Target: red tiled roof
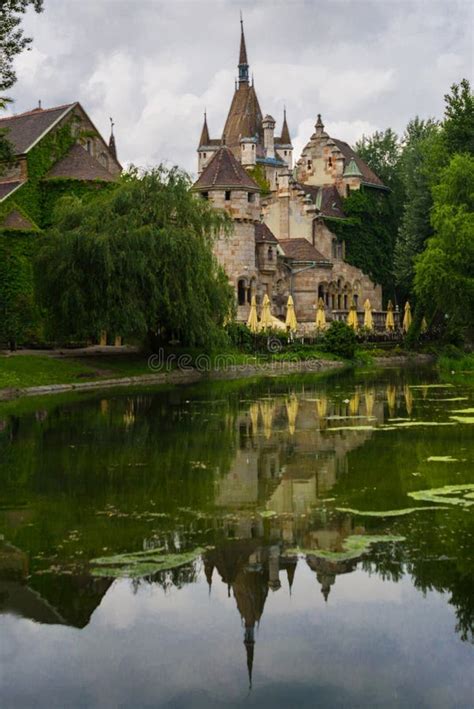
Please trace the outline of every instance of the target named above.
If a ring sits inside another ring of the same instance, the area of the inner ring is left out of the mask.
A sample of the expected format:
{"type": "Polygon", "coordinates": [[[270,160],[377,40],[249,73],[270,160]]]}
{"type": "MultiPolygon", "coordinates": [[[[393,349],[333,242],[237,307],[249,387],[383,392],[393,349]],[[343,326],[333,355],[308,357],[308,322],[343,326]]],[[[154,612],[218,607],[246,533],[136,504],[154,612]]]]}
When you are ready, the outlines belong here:
{"type": "Polygon", "coordinates": [[[346,159],[346,161],[353,159],[356,163],[362,175],[362,181],[366,184],[378,187],[386,187],[380,179],[369,167],[352,149],[348,144],[343,141],[337,139],[333,139],[334,142],[346,159]]]}
{"type": "Polygon", "coordinates": [[[248,191],[252,191],[256,192],[260,190],[257,184],[250,176],[234,156],[231,150],[226,146],[221,146],[217,151],[198,179],[194,184],[193,189],[197,190],[201,190],[231,188],[239,188],[248,191]]]}
{"type": "Polygon", "coordinates": [[[279,244],[283,250],[285,256],[293,260],[300,261],[310,261],[323,262],[327,263],[328,259],[324,256],[305,238],[291,238],[293,239],[279,240],[279,244]]]}
{"type": "Polygon", "coordinates": [[[0,202],[4,199],[12,192],[22,183],[19,181],[6,181],[4,182],[0,182],[0,202]]]}
{"type": "Polygon", "coordinates": [[[278,243],[277,239],[273,233],[265,223],[262,222],[255,225],[255,240],[258,244],[260,242],[273,243],[278,243]]]}
{"type": "Polygon", "coordinates": [[[16,115],[7,117],[0,119],[0,130],[6,130],[6,137],[12,144],[16,154],[21,154],[27,152],[30,147],[49,129],[65,114],[77,104],[73,103],[48,109],[36,109],[16,115]]]}
{"type": "Polygon", "coordinates": [[[30,220],[23,216],[19,210],[13,209],[4,219],[0,224],[0,229],[7,229],[30,230],[36,230],[36,227],[30,220]]]}
{"type": "Polygon", "coordinates": [[[115,177],[82,147],[78,144],[74,144],[70,149],[67,154],[52,167],[46,175],[44,179],[61,178],[68,178],[87,181],[98,180],[106,181],[110,182],[115,181],[115,177]]]}

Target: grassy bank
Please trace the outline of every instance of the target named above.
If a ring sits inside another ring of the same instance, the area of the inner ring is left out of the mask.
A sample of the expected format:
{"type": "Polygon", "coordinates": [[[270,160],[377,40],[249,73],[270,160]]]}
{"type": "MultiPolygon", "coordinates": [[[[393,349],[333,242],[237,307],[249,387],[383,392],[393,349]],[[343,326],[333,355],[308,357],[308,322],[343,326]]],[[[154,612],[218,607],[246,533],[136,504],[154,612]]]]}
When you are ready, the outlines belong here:
{"type": "Polygon", "coordinates": [[[474,353],[464,353],[453,348],[439,356],[437,364],[442,378],[448,380],[452,380],[468,382],[474,384],[474,353]]]}

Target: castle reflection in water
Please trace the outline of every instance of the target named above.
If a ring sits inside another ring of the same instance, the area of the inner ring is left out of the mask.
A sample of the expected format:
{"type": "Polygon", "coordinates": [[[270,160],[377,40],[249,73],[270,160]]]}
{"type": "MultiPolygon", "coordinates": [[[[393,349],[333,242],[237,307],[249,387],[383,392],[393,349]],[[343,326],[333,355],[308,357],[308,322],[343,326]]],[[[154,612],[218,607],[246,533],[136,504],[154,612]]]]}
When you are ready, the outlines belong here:
{"type": "MultiPolygon", "coordinates": [[[[371,427],[396,414],[410,415],[414,406],[410,389],[389,386],[381,390],[359,387],[346,396],[328,398],[320,391],[299,391],[239,403],[238,410],[224,412],[226,430],[232,433],[233,451],[226,471],[215,471],[213,504],[206,510],[206,524],[214,529],[216,543],[202,555],[202,560],[169,572],[160,573],[142,582],[170,586],[197,581],[201,568],[210,587],[219,582],[226,584],[229,596],[233,596],[242,621],[249,676],[251,682],[256,628],[261,619],[269,592],[291,592],[297,564],[305,563],[313,570],[326,602],[338,575],[354,571],[358,559],[335,561],[311,554],[311,550],[342,551],[345,537],[365,532],[363,527],[354,525],[353,516],[346,514],[329,514],[327,504],[331,490],[348,468],[348,453],[363,445],[373,434],[371,427]],[[297,547],[309,551],[304,560],[291,550],[297,547]]],[[[43,623],[85,627],[114,581],[92,577],[85,564],[81,572],[49,574],[39,577],[31,570],[30,554],[5,541],[0,549],[0,613],[11,613],[43,623]]],[[[128,430],[147,407],[145,398],[128,399],[123,412],[123,423],[128,430]]],[[[171,533],[175,547],[185,548],[188,532],[181,518],[171,533]]],[[[27,524],[28,510],[10,510],[10,520],[19,515],[18,524],[27,524]]],[[[164,542],[163,537],[144,538],[143,548],[158,546],[164,542]]],[[[109,414],[109,400],[96,403],[102,414],[109,414]]]]}

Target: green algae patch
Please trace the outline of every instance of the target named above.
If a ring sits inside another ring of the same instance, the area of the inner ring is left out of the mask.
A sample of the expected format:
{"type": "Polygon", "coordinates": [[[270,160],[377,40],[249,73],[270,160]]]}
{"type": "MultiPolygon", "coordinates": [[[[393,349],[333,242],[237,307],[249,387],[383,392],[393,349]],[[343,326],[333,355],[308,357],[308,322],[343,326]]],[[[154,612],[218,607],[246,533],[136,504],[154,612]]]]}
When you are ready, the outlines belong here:
{"type": "Polygon", "coordinates": [[[427,458],[427,462],[459,462],[459,459],[453,457],[448,455],[449,456],[431,456],[427,458]]]}
{"type": "Polygon", "coordinates": [[[275,511],[271,510],[263,510],[265,511],[260,511],[259,514],[262,518],[271,518],[276,516],[277,514],[275,511]]]}
{"type": "Polygon", "coordinates": [[[350,508],[337,507],[336,510],[340,512],[353,514],[353,515],[369,517],[376,517],[380,518],[404,516],[419,511],[447,509],[444,507],[439,505],[433,506],[429,506],[405,508],[395,510],[375,511],[365,510],[367,511],[350,508]]]}
{"type": "Polygon", "coordinates": [[[454,385],[449,383],[445,383],[447,384],[435,384],[413,385],[409,385],[410,390],[411,389],[429,389],[454,388],[454,385]]]}
{"type": "Polygon", "coordinates": [[[156,549],[97,558],[90,561],[92,575],[110,578],[137,578],[154,575],[158,572],[171,570],[193,562],[204,550],[200,548],[196,548],[190,551],[179,553],[165,553],[165,549],[161,547],[156,549]]]}
{"type": "Polygon", "coordinates": [[[466,416],[468,417],[462,416],[450,416],[450,418],[460,423],[465,424],[474,424],[474,416],[466,416]]]}
{"type": "MultiPolygon", "coordinates": [[[[453,422],[445,422],[423,421],[409,421],[407,422],[394,423],[392,427],[397,428],[416,427],[423,426],[448,426],[457,425],[453,422]]],[[[449,418],[454,418],[453,416],[449,418]]]]}
{"type": "Polygon", "coordinates": [[[311,549],[295,548],[286,550],[284,555],[293,556],[297,554],[309,556],[332,561],[345,561],[359,558],[368,551],[373,544],[380,543],[396,543],[405,541],[405,537],[394,535],[351,535],[344,540],[342,545],[343,551],[334,551],[319,549],[311,549]]]}
{"type": "Polygon", "coordinates": [[[331,427],[325,430],[330,431],[371,431],[376,430],[377,427],[368,425],[357,425],[355,426],[343,426],[331,427]]]}
{"type": "Polygon", "coordinates": [[[472,408],[467,408],[463,409],[453,410],[452,413],[457,414],[474,414],[474,407],[470,407],[472,408]]]}
{"type": "Polygon", "coordinates": [[[448,485],[443,487],[417,491],[408,493],[409,496],[416,500],[442,504],[457,505],[463,507],[469,507],[474,505],[473,495],[471,491],[474,491],[474,484],[461,484],[457,485],[448,485]],[[463,493],[461,497],[458,493],[463,493]]]}

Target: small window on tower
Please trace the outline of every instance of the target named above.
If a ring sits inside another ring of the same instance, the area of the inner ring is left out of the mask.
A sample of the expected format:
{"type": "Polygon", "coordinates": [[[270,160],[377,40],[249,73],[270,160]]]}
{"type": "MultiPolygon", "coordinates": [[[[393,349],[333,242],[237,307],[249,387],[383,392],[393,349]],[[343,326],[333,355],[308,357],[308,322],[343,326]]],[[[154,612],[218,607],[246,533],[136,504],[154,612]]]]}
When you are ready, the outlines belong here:
{"type": "Polygon", "coordinates": [[[206,153],[203,153],[203,159],[206,159],[207,155],[206,153]]]}
{"type": "Polygon", "coordinates": [[[332,157],[329,157],[328,160],[328,167],[332,167],[332,157]]]}
{"type": "Polygon", "coordinates": [[[284,156],[287,156],[287,150],[284,151],[284,156]]]}
{"type": "Polygon", "coordinates": [[[92,141],[89,139],[87,139],[86,144],[86,149],[89,154],[93,153],[92,152],[92,141]]]}
{"type": "Polygon", "coordinates": [[[311,160],[307,160],[307,169],[310,170],[312,165],[311,160]]]}
{"type": "Polygon", "coordinates": [[[255,194],[250,192],[248,194],[248,201],[249,203],[253,203],[255,200],[255,194]]]}
{"type": "Polygon", "coordinates": [[[231,192],[229,191],[225,191],[225,201],[230,201],[231,199],[231,192]]]}
{"type": "Polygon", "coordinates": [[[268,249],[268,260],[271,261],[273,260],[273,250],[271,246],[268,249]]]}
{"type": "Polygon", "coordinates": [[[202,197],[204,200],[208,200],[209,197],[209,193],[207,192],[202,192],[202,197]]]}

